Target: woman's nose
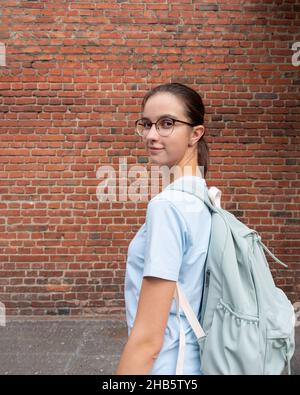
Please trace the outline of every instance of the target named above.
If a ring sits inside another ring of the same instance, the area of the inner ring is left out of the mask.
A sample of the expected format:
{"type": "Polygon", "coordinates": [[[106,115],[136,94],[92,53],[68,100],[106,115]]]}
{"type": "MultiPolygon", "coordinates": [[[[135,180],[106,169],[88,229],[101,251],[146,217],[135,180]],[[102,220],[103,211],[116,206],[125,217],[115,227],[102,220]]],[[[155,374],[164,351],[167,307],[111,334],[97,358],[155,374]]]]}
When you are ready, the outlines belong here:
{"type": "Polygon", "coordinates": [[[152,139],[156,138],[155,139],[159,138],[159,135],[156,129],[156,127],[154,123],[153,123],[146,136],[147,141],[148,140],[152,139]]]}

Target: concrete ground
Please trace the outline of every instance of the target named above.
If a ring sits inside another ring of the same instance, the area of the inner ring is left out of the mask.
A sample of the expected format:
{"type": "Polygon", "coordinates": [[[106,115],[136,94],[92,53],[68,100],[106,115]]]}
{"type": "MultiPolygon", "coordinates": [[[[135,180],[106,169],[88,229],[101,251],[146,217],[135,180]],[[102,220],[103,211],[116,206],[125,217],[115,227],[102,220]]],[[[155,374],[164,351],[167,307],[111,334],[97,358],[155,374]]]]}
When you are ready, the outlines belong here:
{"type": "MultiPolygon", "coordinates": [[[[42,374],[49,375],[56,375],[60,374],[69,375],[79,374],[94,375],[114,374],[122,351],[127,339],[127,329],[125,321],[120,320],[88,319],[27,319],[8,319],[5,326],[0,328],[0,375],[38,375],[42,374]]],[[[292,368],[293,374],[300,375],[300,327],[296,327],[296,351],[292,361],[292,368]]]]}

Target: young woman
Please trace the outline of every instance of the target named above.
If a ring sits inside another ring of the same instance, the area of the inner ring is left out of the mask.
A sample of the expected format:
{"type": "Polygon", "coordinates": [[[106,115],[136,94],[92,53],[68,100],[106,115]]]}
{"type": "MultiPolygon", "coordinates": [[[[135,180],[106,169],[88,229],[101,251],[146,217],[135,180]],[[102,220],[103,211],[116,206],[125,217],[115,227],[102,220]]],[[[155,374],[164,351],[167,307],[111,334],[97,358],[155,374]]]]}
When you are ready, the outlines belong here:
{"type": "MultiPolygon", "coordinates": [[[[198,168],[203,168],[205,178],[208,162],[208,148],[204,138],[204,106],[200,95],[190,87],[179,83],[168,83],[156,87],[147,93],[142,102],[142,118],[136,121],[136,130],[142,137],[153,164],[175,170],[170,177],[171,183],[160,193],[150,200],[147,207],[146,220],[129,245],[125,279],[125,293],[126,315],[129,336],[119,361],[116,374],[175,374],[179,344],[179,326],[176,314],[176,304],[173,297],[177,280],[195,313],[199,313],[204,277],[204,267],[209,241],[211,225],[211,214],[207,207],[197,197],[181,191],[169,191],[170,185],[184,185],[185,190],[201,194],[207,185],[198,168]],[[191,170],[187,176],[184,170],[187,166],[191,170]]],[[[186,339],[185,357],[183,374],[201,374],[201,367],[198,344],[195,336],[183,313],[181,313],[186,339]]]]}

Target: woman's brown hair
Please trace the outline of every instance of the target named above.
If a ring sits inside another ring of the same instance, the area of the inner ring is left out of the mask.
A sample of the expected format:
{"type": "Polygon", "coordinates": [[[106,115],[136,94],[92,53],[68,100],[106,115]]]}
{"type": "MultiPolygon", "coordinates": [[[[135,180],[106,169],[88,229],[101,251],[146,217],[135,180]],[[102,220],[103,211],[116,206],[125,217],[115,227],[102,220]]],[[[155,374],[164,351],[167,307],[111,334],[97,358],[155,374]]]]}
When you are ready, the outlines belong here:
{"type": "MultiPolygon", "coordinates": [[[[142,103],[142,112],[148,99],[152,96],[157,93],[166,92],[171,93],[181,99],[185,105],[186,116],[192,124],[197,125],[203,125],[204,121],[205,108],[201,97],[195,90],[183,84],[173,82],[175,83],[168,83],[156,86],[148,92],[144,97],[142,103]]],[[[209,154],[209,149],[203,135],[198,142],[198,166],[203,166],[204,170],[204,177],[205,179],[208,170],[209,154]]]]}

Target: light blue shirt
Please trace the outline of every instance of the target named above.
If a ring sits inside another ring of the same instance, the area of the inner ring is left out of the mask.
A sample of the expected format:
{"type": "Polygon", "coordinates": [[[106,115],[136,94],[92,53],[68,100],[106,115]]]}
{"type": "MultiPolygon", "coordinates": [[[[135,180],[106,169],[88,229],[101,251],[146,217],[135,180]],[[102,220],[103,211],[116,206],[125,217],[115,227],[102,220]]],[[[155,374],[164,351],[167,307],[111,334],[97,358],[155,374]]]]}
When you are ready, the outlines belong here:
{"type": "MultiPolygon", "coordinates": [[[[126,317],[129,336],[134,323],[142,281],[144,276],[151,276],[169,280],[178,281],[195,314],[199,316],[199,311],[202,295],[204,276],[204,268],[210,236],[211,226],[211,213],[205,204],[197,197],[180,191],[170,191],[170,185],[183,185],[185,190],[202,195],[207,187],[205,179],[198,176],[183,176],[173,182],[150,200],[147,207],[146,220],[129,244],[125,278],[125,297],[126,317]]],[[[150,373],[151,375],[175,374],[179,345],[179,325],[176,315],[176,303],[173,299],[165,333],[163,345],[150,373]]],[[[198,342],[181,309],[180,314],[186,337],[186,344],[183,374],[202,374],[198,342]]]]}

